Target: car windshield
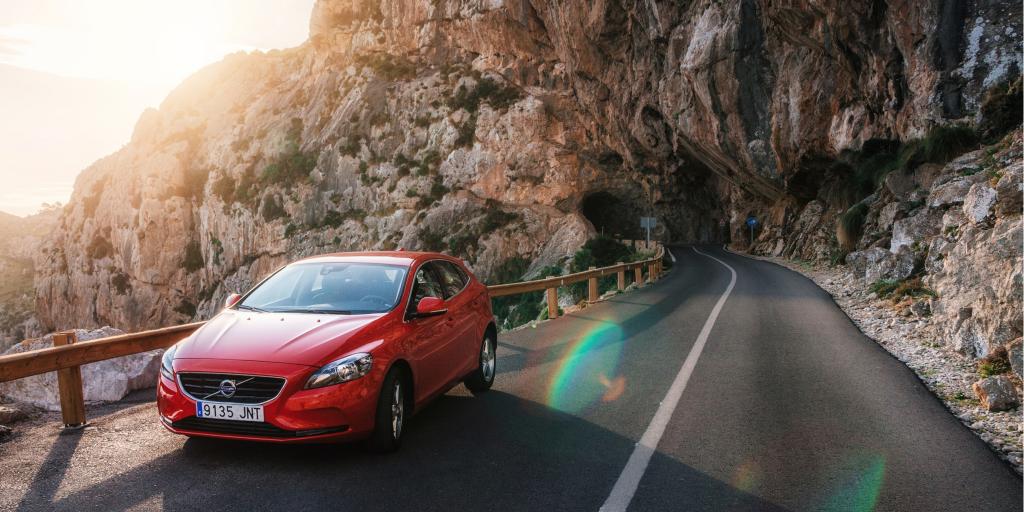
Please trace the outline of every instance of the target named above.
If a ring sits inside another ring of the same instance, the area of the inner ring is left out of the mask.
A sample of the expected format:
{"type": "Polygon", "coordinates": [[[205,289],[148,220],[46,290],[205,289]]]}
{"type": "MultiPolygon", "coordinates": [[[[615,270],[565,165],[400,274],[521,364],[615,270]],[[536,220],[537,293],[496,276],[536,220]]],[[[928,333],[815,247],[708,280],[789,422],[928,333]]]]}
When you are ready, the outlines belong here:
{"type": "Polygon", "coordinates": [[[340,314],[360,314],[385,312],[393,308],[398,302],[407,269],[401,266],[367,263],[334,262],[330,263],[298,263],[283,268],[257,287],[237,305],[237,309],[259,311],[340,314]]]}

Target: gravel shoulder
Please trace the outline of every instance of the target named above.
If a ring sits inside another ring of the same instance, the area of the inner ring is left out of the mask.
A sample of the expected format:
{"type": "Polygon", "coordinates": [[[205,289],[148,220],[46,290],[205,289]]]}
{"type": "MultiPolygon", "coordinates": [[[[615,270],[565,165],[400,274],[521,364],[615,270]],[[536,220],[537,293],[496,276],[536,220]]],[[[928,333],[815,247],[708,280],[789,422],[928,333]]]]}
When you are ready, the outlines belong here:
{"type": "Polygon", "coordinates": [[[861,331],[914,371],[925,385],[945,404],[948,409],[1015,469],[1018,474],[1024,474],[1022,450],[1022,433],[1024,426],[1020,407],[1007,411],[995,412],[986,410],[977,399],[970,385],[979,379],[974,363],[947,349],[939,340],[940,336],[928,316],[915,316],[873,293],[845,267],[834,267],[782,258],[752,256],[790,269],[806,276],[831,295],[835,301],[861,331]]]}

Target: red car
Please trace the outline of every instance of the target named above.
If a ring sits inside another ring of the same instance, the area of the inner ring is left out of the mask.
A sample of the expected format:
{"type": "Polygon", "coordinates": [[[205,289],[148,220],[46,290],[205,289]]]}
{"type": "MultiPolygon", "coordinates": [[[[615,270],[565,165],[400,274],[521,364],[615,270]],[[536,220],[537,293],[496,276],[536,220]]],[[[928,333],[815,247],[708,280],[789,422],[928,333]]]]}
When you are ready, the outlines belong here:
{"type": "Polygon", "coordinates": [[[318,442],[367,439],[372,448],[386,452],[399,447],[405,419],[425,403],[463,381],[473,393],[489,390],[496,374],[496,328],[486,287],[457,259],[437,253],[395,252],[345,253],[309,258],[282,267],[243,296],[231,295],[226,308],[188,338],[164,352],[157,398],[160,418],[167,430],[183,435],[277,442],[318,442]]]}

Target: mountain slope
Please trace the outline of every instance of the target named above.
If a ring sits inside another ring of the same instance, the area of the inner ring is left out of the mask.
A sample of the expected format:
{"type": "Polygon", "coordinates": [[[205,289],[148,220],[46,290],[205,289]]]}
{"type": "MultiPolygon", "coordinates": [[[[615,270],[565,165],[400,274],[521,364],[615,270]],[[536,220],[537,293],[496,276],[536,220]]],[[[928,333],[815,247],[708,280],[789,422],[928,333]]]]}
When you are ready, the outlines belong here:
{"type": "Polygon", "coordinates": [[[682,241],[740,241],[747,236],[743,222],[750,213],[762,219],[758,250],[823,258],[834,248],[834,219],[863,196],[848,192],[855,170],[834,164],[846,155],[922,137],[938,124],[987,122],[978,114],[985,92],[1019,76],[1020,13],[1013,3],[997,1],[953,9],[939,2],[699,2],[384,1],[320,0],[314,9],[308,43],[292,50],[232,56],[195,74],[138,122],[130,144],[82,172],[56,234],[37,260],[37,299],[40,317],[47,328],[112,324],[127,330],[169,324],[213,312],[226,292],[243,289],[280,264],[300,256],[338,250],[405,247],[444,250],[463,257],[486,279],[517,278],[524,260],[532,271],[564,261],[594,230],[636,238],[638,215],[652,213],[661,219],[661,238],[682,241]],[[804,210],[817,199],[821,211],[812,226],[796,225],[804,210]]]}

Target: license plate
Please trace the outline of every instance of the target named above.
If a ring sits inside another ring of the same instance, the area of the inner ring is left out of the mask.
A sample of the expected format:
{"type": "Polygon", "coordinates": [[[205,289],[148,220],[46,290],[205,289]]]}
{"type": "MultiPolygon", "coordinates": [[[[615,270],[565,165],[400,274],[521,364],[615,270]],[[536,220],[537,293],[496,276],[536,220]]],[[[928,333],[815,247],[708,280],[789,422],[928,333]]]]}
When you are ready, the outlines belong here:
{"type": "Polygon", "coordinates": [[[211,402],[198,401],[196,407],[196,416],[203,418],[221,419],[241,421],[262,422],[264,419],[262,406],[255,406],[242,404],[211,402]]]}

